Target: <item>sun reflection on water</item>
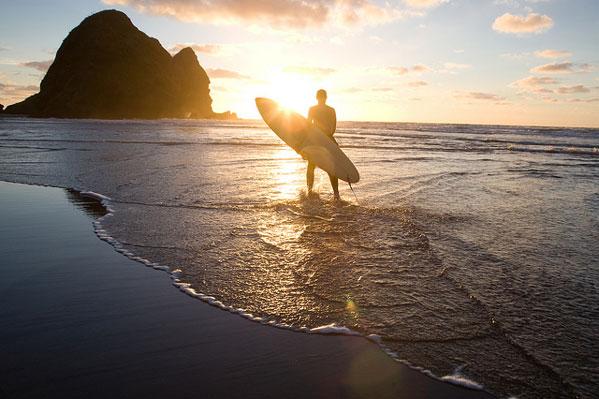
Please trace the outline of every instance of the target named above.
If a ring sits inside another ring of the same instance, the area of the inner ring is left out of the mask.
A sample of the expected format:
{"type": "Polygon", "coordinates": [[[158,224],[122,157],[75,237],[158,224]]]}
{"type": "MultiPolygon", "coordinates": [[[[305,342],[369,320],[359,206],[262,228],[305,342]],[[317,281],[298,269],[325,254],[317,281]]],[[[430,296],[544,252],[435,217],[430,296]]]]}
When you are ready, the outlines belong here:
{"type": "Polygon", "coordinates": [[[285,146],[275,152],[273,155],[274,162],[272,170],[272,181],[274,182],[276,194],[276,199],[291,199],[296,198],[301,189],[305,183],[305,178],[304,176],[306,164],[297,153],[290,148],[285,146]]]}

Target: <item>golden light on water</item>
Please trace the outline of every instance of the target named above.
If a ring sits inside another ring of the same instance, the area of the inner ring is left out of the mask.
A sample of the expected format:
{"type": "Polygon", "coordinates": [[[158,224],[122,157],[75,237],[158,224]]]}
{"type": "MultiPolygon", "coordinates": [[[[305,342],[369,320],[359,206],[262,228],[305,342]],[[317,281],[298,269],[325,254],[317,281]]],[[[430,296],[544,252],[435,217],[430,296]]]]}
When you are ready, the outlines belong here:
{"type": "Polygon", "coordinates": [[[358,307],[354,301],[350,298],[349,297],[346,301],[345,309],[352,317],[357,318],[359,315],[359,311],[358,307]]]}
{"type": "Polygon", "coordinates": [[[289,147],[285,146],[280,148],[273,155],[274,163],[272,171],[272,178],[275,184],[275,190],[278,194],[278,199],[291,199],[297,197],[298,193],[305,184],[305,172],[306,164],[296,152],[289,147]]]}

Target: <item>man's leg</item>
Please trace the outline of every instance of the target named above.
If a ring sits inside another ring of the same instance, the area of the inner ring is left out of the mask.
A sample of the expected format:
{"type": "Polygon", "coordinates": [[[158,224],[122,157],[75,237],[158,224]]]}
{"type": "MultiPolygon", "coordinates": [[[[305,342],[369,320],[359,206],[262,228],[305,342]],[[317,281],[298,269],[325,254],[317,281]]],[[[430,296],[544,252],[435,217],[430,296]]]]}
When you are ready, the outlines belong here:
{"type": "Polygon", "coordinates": [[[315,165],[309,162],[308,161],[307,174],[306,173],[307,180],[308,192],[311,192],[313,187],[314,181],[314,177],[315,165]]]}
{"type": "Polygon", "coordinates": [[[330,180],[334,193],[334,198],[338,200],[340,200],[340,197],[338,187],[338,178],[330,174],[329,175],[330,180]]]}

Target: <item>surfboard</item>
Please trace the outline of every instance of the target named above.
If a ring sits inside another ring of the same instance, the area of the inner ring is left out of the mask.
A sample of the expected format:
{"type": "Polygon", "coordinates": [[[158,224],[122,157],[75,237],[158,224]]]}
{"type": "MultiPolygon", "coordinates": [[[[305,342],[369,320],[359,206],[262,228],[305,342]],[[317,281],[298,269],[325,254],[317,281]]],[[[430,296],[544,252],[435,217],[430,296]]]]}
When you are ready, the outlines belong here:
{"type": "Polygon", "coordinates": [[[263,119],[273,132],[300,155],[323,170],[348,183],[355,183],[359,181],[359,175],[358,171],[352,162],[333,140],[313,125],[303,116],[295,112],[285,109],[273,100],[266,98],[255,98],[256,105],[263,119]]]}

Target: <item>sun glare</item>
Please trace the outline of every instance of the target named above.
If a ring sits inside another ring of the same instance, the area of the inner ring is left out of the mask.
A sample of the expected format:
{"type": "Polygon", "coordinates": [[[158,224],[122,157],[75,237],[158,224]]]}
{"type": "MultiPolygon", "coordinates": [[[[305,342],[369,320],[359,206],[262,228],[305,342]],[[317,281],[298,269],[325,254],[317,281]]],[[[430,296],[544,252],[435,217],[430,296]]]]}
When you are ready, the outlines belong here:
{"type": "Polygon", "coordinates": [[[315,82],[309,76],[285,73],[279,73],[273,77],[267,86],[263,88],[264,92],[264,96],[271,98],[276,101],[284,108],[306,115],[310,106],[314,105],[315,101],[315,93],[318,88],[315,82]]]}
{"type": "Polygon", "coordinates": [[[274,159],[276,162],[276,166],[273,170],[273,179],[276,183],[276,188],[279,193],[279,199],[289,199],[294,197],[303,185],[303,165],[298,154],[290,148],[285,146],[279,149],[274,155],[274,159]]]}

